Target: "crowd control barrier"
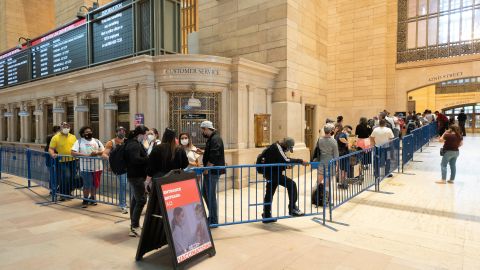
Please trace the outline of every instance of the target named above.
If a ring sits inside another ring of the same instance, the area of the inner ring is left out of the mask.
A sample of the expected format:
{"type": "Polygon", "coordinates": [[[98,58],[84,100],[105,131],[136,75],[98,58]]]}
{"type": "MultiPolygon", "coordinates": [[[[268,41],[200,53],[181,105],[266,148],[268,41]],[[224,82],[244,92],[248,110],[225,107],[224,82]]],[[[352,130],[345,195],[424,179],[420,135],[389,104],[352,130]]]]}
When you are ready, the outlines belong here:
{"type": "MultiPolygon", "coordinates": [[[[413,158],[414,153],[436,135],[434,123],[402,138],[403,152],[400,153],[400,139],[395,139],[385,144],[368,149],[357,151],[332,160],[325,164],[314,162],[305,166],[301,164],[277,164],[245,165],[193,168],[200,185],[207,211],[210,215],[210,226],[218,226],[264,221],[271,221],[291,217],[292,208],[298,208],[307,215],[321,215],[324,224],[328,215],[331,221],[333,211],[351,199],[374,186],[376,191],[380,190],[380,182],[397,170],[404,170],[404,166],[413,158]],[[266,212],[272,215],[261,216],[266,212]]],[[[48,153],[17,147],[0,147],[0,171],[25,178],[27,182],[25,186],[29,188],[33,186],[31,182],[50,190],[52,203],[61,198],[84,199],[88,201],[118,206],[128,205],[130,191],[126,175],[117,176],[111,171],[107,160],[96,157],[85,157],[59,156],[54,160],[48,153]],[[95,197],[84,198],[84,189],[95,187],[95,197]]]]}

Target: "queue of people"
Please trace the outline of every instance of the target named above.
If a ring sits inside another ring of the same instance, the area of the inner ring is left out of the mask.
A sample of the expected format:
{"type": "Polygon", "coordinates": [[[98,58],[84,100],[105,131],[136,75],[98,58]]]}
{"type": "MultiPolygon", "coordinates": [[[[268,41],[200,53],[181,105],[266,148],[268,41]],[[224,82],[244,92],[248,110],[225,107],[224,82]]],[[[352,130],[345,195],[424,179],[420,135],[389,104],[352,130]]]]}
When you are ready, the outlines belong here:
{"type": "MultiPolygon", "coordinates": [[[[54,133],[49,138],[48,151],[52,158],[59,158],[56,164],[58,189],[61,195],[59,200],[71,199],[71,192],[79,187],[75,185],[75,177],[82,178],[83,198],[82,207],[86,208],[90,205],[96,205],[96,198],[103,171],[102,161],[98,157],[108,160],[112,152],[122,144],[125,152],[126,172],[116,175],[120,192],[118,200],[122,213],[127,214],[126,193],[128,182],[131,191],[130,208],[131,227],[129,235],[135,237],[141,234],[140,217],[146,203],[153,178],[162,176],[173,170],[200,167],[225,167],[225,158],[223,141],[211,121],[203,121],[200,126],[201,135],[206,139],[205,149],[200,149],[193,145],[191,136],[187,133],[180,133],[177,138],[176,131],[166,128],[160,140],[158,130],[140,125],[130,132],[123,127],[117,127],[115,137],[104,144],[94,137],[92,127],[82,127],[79,132],[80,138],[70,133],[70,125],[64,121],[60,126],[54,127],[54,133]]],[[[320,136],[315,145],[312,160],[327,165],[331,160],[361,149],[365,150],[375,146],[383,145],[394,139],[410,133],[414,129],[434,121],[438,122],[438,128],[441,133],[440,141],[445,143],[445,154],[442,161],[442,181],[446,182],[446,168],[449,163],[452,171],[449,183],[455,180],[455,164],[462,141],[459,137],[464,131],[457,126],[447,122],[439,111],[433,114],[428,109],[422,115],[410,111],[405,117],[400,113],[393,116],[386,110],[370,119],[361,117],[354,131],[351,125],[344,125],[344,117],[338,116],[336,121],[327,118],[320,132],[320,136]],[[350,140],[353,133],[357,140],[352,144],[350,140]]],[[[288,166],[279,166],[273,165],[264,169],[262,173],[267,181],[265,190],[262,216],[265,223],[272,222],[272,204],[278,185],[287,189],[289,199],[288,214],[294,216],[302,216],[303,212],[297,207],[298,191],[296,182],[284,174],[288,166]]],[[[202,195],[208,210],[208,224],[218,224],[217,188],[220,176],[226,173],[224,168],[204,170],[202,191],[202,195]]],[[[288,137],[269,145],[259,156],[262,164],[301,164],[307,167],[308,161],[288,157],[287,152],[292,153],[296,142],[288,137]]],[[[341,163],[338,167],[338,179],[346,178],[350,170],[348,163],[341,163]]],[[[319,173],[317,183],[323,184],[324,177],[319,173]]],[[[370,164],[368,160],[362,161],[364,166],[370,164]]]]}

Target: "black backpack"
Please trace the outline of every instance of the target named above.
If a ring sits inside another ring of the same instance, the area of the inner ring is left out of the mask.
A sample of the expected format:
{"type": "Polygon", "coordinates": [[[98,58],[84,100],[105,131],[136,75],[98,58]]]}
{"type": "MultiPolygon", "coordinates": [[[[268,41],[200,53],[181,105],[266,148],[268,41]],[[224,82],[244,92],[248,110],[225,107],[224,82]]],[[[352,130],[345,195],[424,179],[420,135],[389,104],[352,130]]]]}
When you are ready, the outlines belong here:
{"type": "Polygon", "coordinates": [[[109,164],[111,169],[114,174],[119,175],[125,174],[127,171],[127,162],[125,158],[126,156],[125,151],[126,153],[126,146],[127,142],[124,143],[119,145],[114,145],[112,146],[113,148],[110,153],[109,158],[109,164]]]}
{"type": "MultiPolygon", "coordinates": [[[[268,149],[268,147],[267,147],[257,156],[256,163],[258,165],[265,164],[265,156],[266,152],[268,149]]],[[[265,167],[256,167],[257,174],[258,173],[263,175],[265,170],[265,167]]]]}
{"type": "MultiPolygon", "coordinates": [[[[324,187],[322,183],[321,183],[319,184],[318,184],[316,189],[312,192],[311,197],[311,203],[317,207],[323,207],[324,203],[324,187]]],[[[328,198],[326,198],[327,200],[327,204],[328,202],[328,198]]]]}

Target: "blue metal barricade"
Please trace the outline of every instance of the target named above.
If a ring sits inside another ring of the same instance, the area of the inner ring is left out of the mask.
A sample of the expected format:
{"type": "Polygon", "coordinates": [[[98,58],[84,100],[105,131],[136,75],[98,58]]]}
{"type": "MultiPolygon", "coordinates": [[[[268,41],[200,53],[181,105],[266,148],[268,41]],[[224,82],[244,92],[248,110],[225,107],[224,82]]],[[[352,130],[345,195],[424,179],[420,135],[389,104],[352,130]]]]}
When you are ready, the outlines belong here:
{"type": "Polygon", "coordinates": [[[304,166],[300,164],[281,164],[247,165],[197,168],[193,169],[197,175],[209,215],[210,226],[217,226],[264,221],[269,221],[291,217],[292,208],[298,208],[307,215],[317,215],[321,214],[325,217],[326,198],[325,185],[320,186],[320,192],[316,191],[319,183],[323,183],[326,176],[326,166],[317,163],[313,163],[308,166],[304,166]]]}
{"type": "Polygon", "coordinates": [[[403,137],[402,140],[402,173],[404,172],[404,168],[406,164],[412,160],[413,160],[413,156],[415,151],[414,141],[414,137],[413,133],[403,137]]]}

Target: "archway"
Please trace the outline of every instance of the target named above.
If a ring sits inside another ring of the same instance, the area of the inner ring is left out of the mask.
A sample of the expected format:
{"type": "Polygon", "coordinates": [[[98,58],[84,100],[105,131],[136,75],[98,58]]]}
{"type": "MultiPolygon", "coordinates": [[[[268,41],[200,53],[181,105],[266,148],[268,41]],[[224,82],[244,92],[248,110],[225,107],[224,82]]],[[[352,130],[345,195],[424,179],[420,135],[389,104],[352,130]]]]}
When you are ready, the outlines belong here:
{"type": "Polygon", "coordinates": [[[468,104],[447,108],[446,108],[442,110],[445,115],[450,118],[451,117],[455,117],[456,120],[456,118],[462,109],[464,110],[466,115],[467,115],[467,120],[465,124],[466,132],[469,133],[480,133],[480,103],[476,103],[478,104],[468,104]]]}

